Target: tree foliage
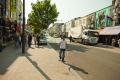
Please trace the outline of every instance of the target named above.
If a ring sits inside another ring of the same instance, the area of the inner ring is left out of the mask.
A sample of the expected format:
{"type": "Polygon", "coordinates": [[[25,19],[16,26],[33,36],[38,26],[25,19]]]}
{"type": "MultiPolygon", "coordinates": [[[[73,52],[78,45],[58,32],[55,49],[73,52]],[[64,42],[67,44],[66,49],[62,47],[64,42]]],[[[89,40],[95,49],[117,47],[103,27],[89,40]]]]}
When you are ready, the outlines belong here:
{"type": "Polygon", "coordinates": [[[37,2],[33,4],[32,2],[31,6],[32,4],[32,10],[30,14],[28,16],[28,21],[27,19],[28,23],[28,24],[32,25],[34,29],[34,32],[37,33],[44,29],[47,29],[50,24],[55,22],[57,19],[59,13],[57,11],[56,5],[55,4],[51,4],[51,0],[43,0],[41,1],[37,0],[37,2]]]}

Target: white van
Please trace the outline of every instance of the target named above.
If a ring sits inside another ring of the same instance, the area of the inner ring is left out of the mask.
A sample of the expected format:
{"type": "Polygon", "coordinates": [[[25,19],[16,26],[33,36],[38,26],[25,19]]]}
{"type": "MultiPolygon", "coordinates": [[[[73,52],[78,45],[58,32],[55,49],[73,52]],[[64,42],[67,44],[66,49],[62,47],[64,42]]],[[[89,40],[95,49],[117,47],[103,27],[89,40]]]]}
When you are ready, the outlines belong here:
{"type": "Polygon", "coordinates": [[[99,33],[97,31],[88,29],[84,29],[86,30],[83,30],[81,37],[83,45],[84,44],[97,44],[98,42],[99,37],[99,33]]]}

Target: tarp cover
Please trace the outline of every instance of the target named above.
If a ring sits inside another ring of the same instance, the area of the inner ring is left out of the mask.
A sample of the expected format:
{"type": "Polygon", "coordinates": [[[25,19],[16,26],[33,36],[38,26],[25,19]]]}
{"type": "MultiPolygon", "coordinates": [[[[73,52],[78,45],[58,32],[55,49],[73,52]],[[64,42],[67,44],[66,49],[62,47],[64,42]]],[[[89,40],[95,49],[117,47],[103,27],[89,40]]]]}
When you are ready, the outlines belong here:
{"type": "Polygon", "coordinates": [[[68,34],[68,37],[70,37],[70,35],[74,38],[79,38],[82,32],[81,31],[81,27],[73,27],[75,28],[71,28],[68,34]]]}
{"type": "Polygon", "coordinates": [[[120,26],[117,26],[113,27],[107,27],[102,30],[99,34],[100,35],[118,35],[120,32],[120,26]]]}

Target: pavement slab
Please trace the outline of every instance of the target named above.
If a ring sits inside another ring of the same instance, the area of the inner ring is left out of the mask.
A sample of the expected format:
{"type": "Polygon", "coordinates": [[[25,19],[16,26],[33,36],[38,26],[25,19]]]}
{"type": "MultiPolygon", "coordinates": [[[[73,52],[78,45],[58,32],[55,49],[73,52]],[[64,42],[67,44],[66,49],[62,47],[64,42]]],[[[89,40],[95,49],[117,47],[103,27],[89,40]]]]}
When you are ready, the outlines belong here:
{"type": "Polygon", "coordinates": [[[39,48],[35,48],[34,46],[34,49],[30,49],[28,50],[28,54],[32,55],[28,57],[33,61],[30,62],[35,63],[36,63],[37,67],[42,70],[43,75],[49,80],[83,80],[72,72],[74,71],[70,71],[69,68],[70,68],[69,66],[65,64],[60,61],[58,61],[58,56],[59,56],[57,52],[52,48],[51,47],[49,44],[48,46],[44,46],[39,48]],[[47,74],[47,78],[46,76],[47,74]]]}
{"type": "Polygon", "coordinates": [[[3,68],[4,69],[4,73],[0,73],[0,80],[82,80],[81,77],[75,74],[74,71],[69,69],[70,67],[67,65],[59,61],[58,60],[58,54],[50,45],[46,46],[42,46],[38,48],[34,47],[36,46],[31,46],[33,47],[26,50],[26,54],[23,55],[21,52],[21,48],[15,49],[15,47],[11,45],[12,46],[7,47],[0,55],[0,70],[1,72],[3,68]]]}
{"type": "Polygon", "coordinates": [[[8,69],[7,73],[1,77],[3,78],[1,79],[0,80],[45,80],[45,78],[34,68],[35,67],[30,64],[32,63],[28,63],[30,62],[25,58],[27,57],[19,57],[8,69]]]}

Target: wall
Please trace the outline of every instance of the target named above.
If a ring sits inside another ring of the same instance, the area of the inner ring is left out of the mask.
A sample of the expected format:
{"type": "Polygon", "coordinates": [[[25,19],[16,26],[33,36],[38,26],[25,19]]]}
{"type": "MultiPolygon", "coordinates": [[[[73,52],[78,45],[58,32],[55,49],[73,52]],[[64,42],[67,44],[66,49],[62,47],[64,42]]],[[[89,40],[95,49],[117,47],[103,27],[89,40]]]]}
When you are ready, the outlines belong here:
{"type": "Polygon", "coordinates": [[[111,14],[112,13],[112,9],[111,6],[106,8],[105,8],[98,11],[96,11],[96,26],[95,24],[96,28],[96,29],[100,29],[108,26],[112,26],[112,20],[109,18],[108,18],[111,14]]]}
{"type": "Polygon", "coordinates": [[[79,18],[75,19],[74,23],[74,27],[81,27],[82,21],[80,16],[79,18]]]}
{"type": "Polygon", "coordinates": [[[86,22],[87,16],[85,16],[81,18],[81,22],[82,24],[81,25],[83,29],[86,29],[87,27],[87,23],[86,22]]]}
{"type": "Polygon", "coordinates": [[[17,20],[18,21],[16,22],[21,23],[22,19],[22,12],[24,12],[22,10],[23,6],[22,8],[22,4],[21,0],[17,0],[16,5],[17,3],[16,10],[17,11],[16,14],[17,18],[16,16],[17,20]],[[21,13],[21,16],[18,15],[20,15],[21,13]]]}
{"type": "Polygon", "coordinates": [[[95,19],[96,21],[95,17],[95,13],[93,13],[86,16],[86,28],[91,29],[95,29],[95,19]]]}
{"type": "Polygon", "coordinates": [[[114,12],[114,18],[113,16],[114,21],[113,25],[116,26],[116,25],[120,25],[120,0],[113,0],[114,12]]]}

